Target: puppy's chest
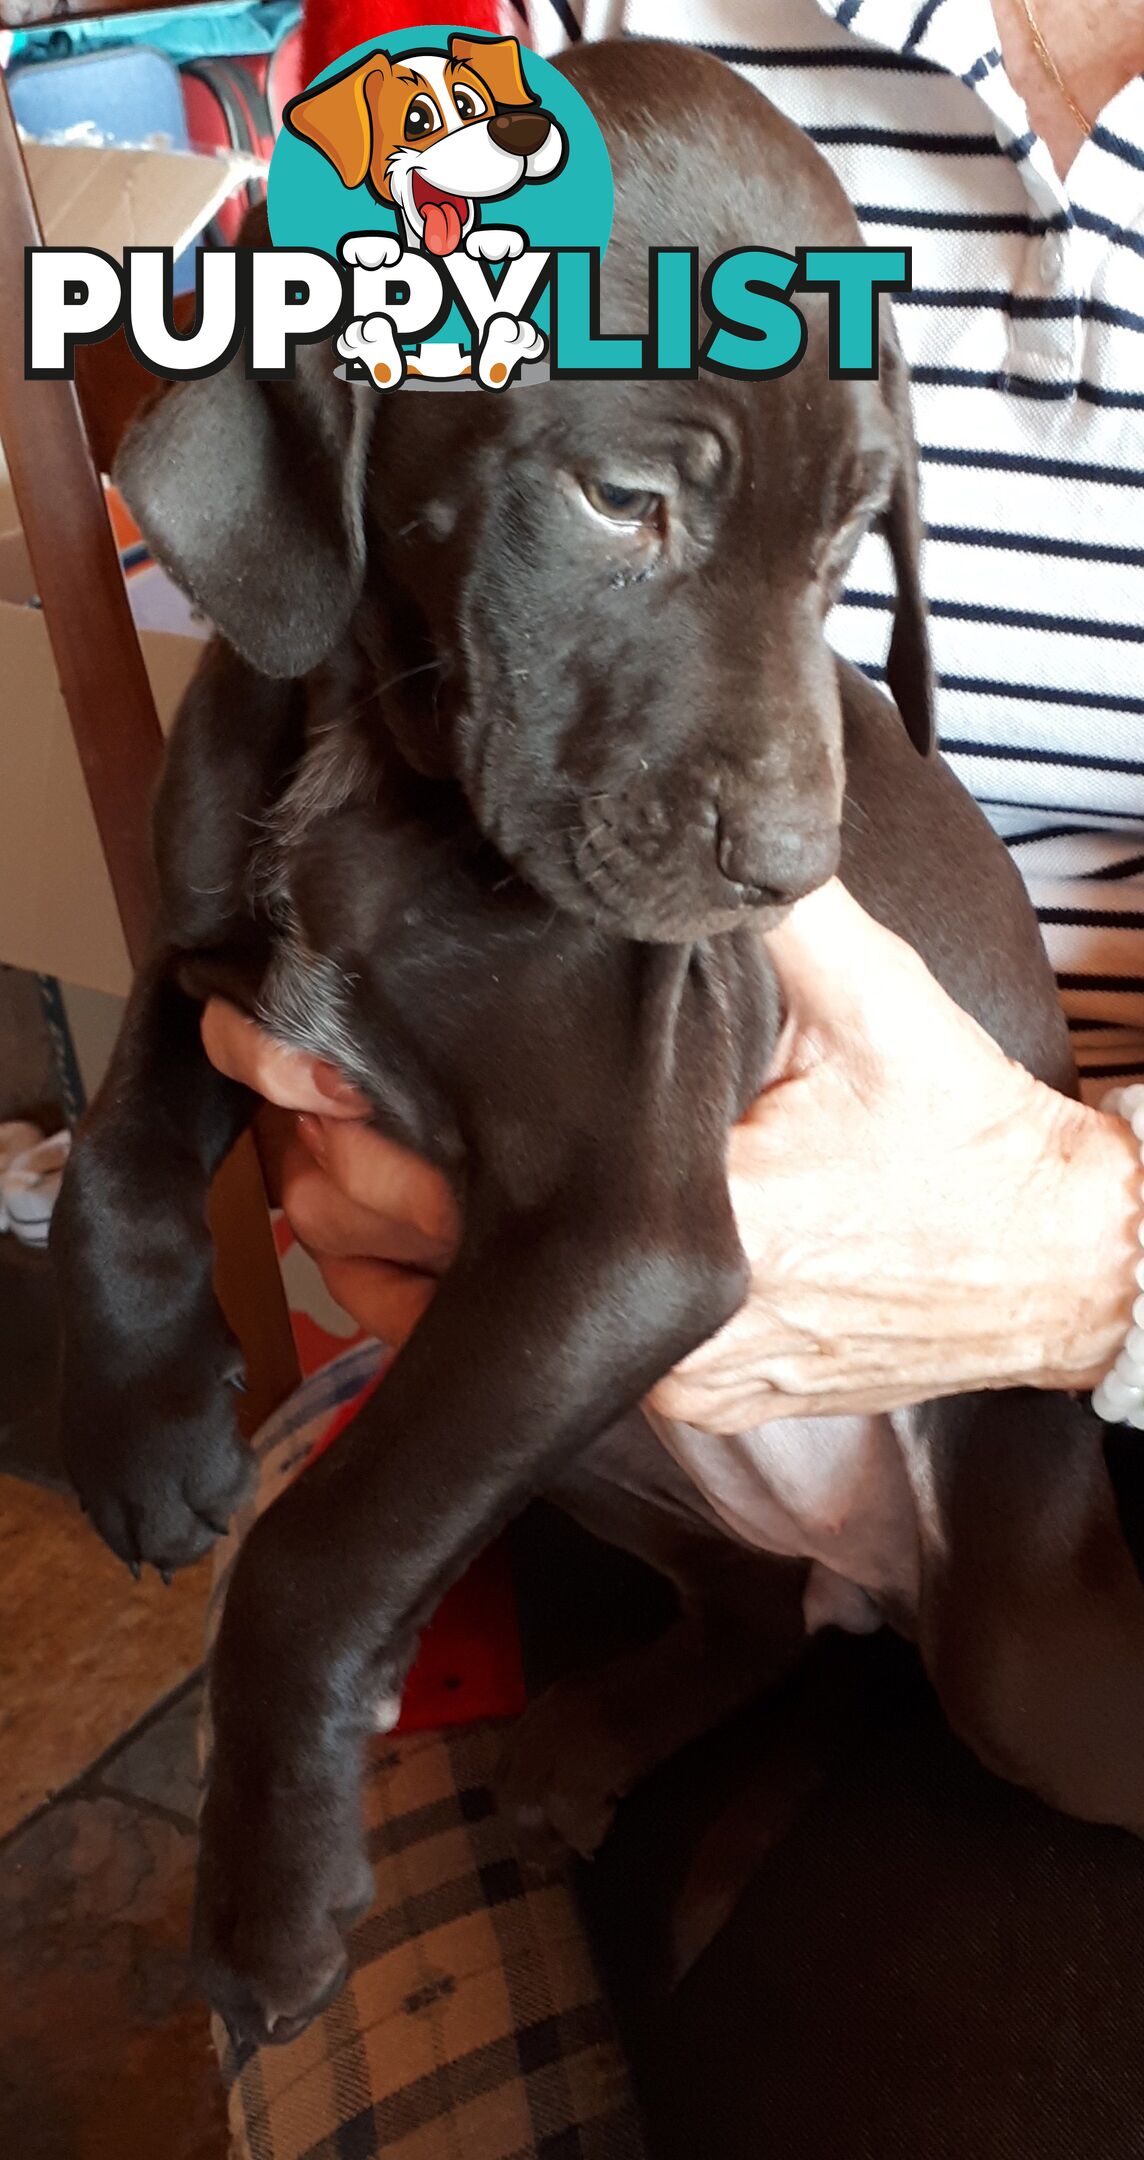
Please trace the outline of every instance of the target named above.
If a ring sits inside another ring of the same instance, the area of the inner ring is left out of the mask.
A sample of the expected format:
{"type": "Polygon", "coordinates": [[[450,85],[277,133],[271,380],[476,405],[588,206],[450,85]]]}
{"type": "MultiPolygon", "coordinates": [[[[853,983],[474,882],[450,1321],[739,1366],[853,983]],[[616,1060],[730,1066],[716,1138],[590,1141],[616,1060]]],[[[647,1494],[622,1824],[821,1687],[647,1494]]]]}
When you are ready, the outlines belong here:
{"type": "Polygon", "coordinates": [[[911,1412],[888,1414],[777,1420],[738,1435],[715,1436],[655,1414],[651,1420],[660,1439],[735,1536],[761,1550],[810,1560],[834,1582],[854,1585],[883,1614],[900,1622],[917,1611],[922,1549],[931,1533],[926,1493],[918,1484],[911,1412]]]}
{"type": "MultiPolygon", "coordinates": [[[[345,727],[333,726],[316,735],[292,781],[268,815],[249,862],[248,889],[251,908],[269,918],[274,932],[270,962],[261,986],[257,1017],[287,1047],[325,1060],[368,1095],[386,1129],[439,1160],[457,1153],[456,1132],[441,1129],[440,1105],[433,1105],[436,1132],[426,1131],[426,1101],[400,1075],[400,1062],[368,1024],[369,1007],[352,938],[320,936],[306,920],[304,885],[318,882],[332,925],[371,904],[377,911],[379,932],[400,923],[400,892],[374,891],[375,877],[347,845],[351,821],[374,817],[383,844],[387,820],[377,812],[379,773],[368,746],[345,727]]],[[[389,850],[390,883],[397,855],[389,850]]]]}

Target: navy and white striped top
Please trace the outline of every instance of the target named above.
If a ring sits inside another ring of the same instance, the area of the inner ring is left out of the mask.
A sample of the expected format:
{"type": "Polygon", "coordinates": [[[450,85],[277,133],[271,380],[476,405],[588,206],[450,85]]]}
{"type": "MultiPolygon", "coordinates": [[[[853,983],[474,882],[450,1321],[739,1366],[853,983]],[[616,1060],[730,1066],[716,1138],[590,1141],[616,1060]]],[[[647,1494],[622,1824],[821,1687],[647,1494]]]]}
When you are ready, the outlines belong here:
{"type": "MultiPolygon", "coordinates": [[[[662,36],[705,47],[732,62],[811,135],[837,170],[871,244],[912,247],[914,291],[895,302],[899,333],[912,368],[928,539],[924,570],[939,679],[939,725],[944,752],[1012,848],[1037,904],[1083,1070],[1090,1080],[1144,1070],[1144,77],[1132,80],[1105,108],[1063,184],[1004,71],[989,0],[512,0],[526,42],[549,54],[581,35],[662,36]]],[[[893,585],[883,544],[872,536],[860,550],[830,632],[839,650],[874,673],[885,660],[893,585]]]]}

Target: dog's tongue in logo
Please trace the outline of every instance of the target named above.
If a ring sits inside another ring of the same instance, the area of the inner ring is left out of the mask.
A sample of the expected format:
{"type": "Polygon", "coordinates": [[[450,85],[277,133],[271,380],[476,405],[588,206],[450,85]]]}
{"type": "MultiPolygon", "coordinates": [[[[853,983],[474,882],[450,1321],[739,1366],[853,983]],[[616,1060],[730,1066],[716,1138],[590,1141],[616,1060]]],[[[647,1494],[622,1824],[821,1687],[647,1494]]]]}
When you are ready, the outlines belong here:
{"type": "Polygon", "coordinates": [[[412,177],[412,194],[414,203],[423,220],[423,236],[426,250],[436,256],[446,256],[454,251],[459,244],[470,212],[468,201],[437,188],[416,171],[412,177]]]}

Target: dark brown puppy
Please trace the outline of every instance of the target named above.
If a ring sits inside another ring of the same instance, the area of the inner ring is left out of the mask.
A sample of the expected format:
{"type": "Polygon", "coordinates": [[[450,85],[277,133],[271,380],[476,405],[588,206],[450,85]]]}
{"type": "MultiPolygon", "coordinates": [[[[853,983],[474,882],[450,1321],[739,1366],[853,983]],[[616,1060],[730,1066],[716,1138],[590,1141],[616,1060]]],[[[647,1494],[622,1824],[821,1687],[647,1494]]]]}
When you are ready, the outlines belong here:
{"type": "MultiPolygon", "coordinates": [[[[1036,927],[1005,853],[929,748],[931,694],[917,572],[913,457],[901,364],[888,339],[880,384],[830,381],[823,306],[811,300],[807,357],[785,379],[588,385],[394,399],[332,381],[329,351],[305,351],[295,384],[254,385],[236,368],[164,398],[129,441],[119,477],[154,550],[219,626],[173,739],[156,826],[165,915],[154,962],[135,990],[110,1075],[76,1148],[53,1230],[67,1322],[64,1419],[68,1461],[95,1523],[124,1558],[177,1565],[201,1553],[247,1480],[227,1389],[236,1355],[212,1294],[205,1185],[255,1105],[208,1066],[198,1042],[199,1001],[216,986],[346,1068],[369,1092],[379,1124],[448,1170],[464,1195],[464,1245],[428,1317],[341,1443],[257,1524],[236,1567],[212,1672],[214,1756],[203,1824],[197,1947],[210,1997],[243,2034],[288,2038],[339,1982],[343,1923],[367,1892],[356,1766],[378,1702],[398,1690],[420,1626],[453,1575],[530,1493],[558,1483],[664,1371],[737,1309],[746,1281],[723,1172],[728,1129],[764,1081],[781,1015],[758,929],[836,867],[846,782],[846,879],[1014,1056],[1061,1089],[1073,1086],[1067,1041],[1036,927]],[[883,517],[900,586],[891,675],[901,715],[826,648],[822,623],[860,533],[883,517]]],[[[1005,1396],[930,1406],[914,1423],[931,1495],[932,1557],[913,1624],[953,1717],[982,1753],[1069,1807],[1144,1829],[1144,1598],[1116,1528],[1094,1420],[1071,1399],[1005,1396]]],[[[855,223],[822,159],[753,91],[717,63],[638,43],[585,50],[567,64],[608,136],[619,206],[605,277],[611,321],[640,321],[648,244],[851,244],[855,223]]],[[[725,1597],[723,1645],[739,1640],[755,1591],[725,1597]]],[[[679,1737],[695,1711],[646,1735],[647,1757],[679,1737]]]]}

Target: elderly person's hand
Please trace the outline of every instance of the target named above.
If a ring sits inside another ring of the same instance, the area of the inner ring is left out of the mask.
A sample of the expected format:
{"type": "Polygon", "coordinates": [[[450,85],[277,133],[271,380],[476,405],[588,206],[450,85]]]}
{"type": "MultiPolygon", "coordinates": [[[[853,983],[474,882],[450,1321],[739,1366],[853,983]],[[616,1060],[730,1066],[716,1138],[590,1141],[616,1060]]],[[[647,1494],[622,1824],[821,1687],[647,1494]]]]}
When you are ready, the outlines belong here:
{"type": "Polygon", "coordinates": [[[912,949],[873,921],[835,880],[799,904],[767,942],[789,1007],[783,1071],[730,1136],[729,1179],[738,1227],[751,1269],[751,1290],[742,1310],[655,1390],[656,1408],[712,1432],[735,1432],[772,1417],[883,1409],[984,1386],[1091,1387],[1111,1365],[1129,1326],[1141,1205],[1137,1146],[1124,1123],[1070,1101],[1032,1079],[947,997],[912,949]]]}
{"type": "MultiPolygon", "coordinates": [[[[1138,1151],[1127,1128],[1036,1083],[949,1000],[911,949],[871,920],[835,881],[799,904],[768,943],[789,1005],[781,1073],[731,1135],[728,1177],[752,1278],[743,1310],[656,1388],[654,1406],[709,1431],[738,1431],[771,1416],[878,1409],[986,1385],[1091,1386],[1111,1364],[1129,1325],[1140,1201],[1138,1151]]],[[[370,1332],[395,1345],[413,1329],[455,1251],[459,1228],[453,1199],[439,1174],[366,1127],[364,1100],[327,1065],[283,1051],[233,1009],[214,1000],[204,1015],[203,1037],[214,1064],[296,1115],[276,1143],[280,1200],[300,1242],[314,1254],[332,1295],[370,1332]]]]}

